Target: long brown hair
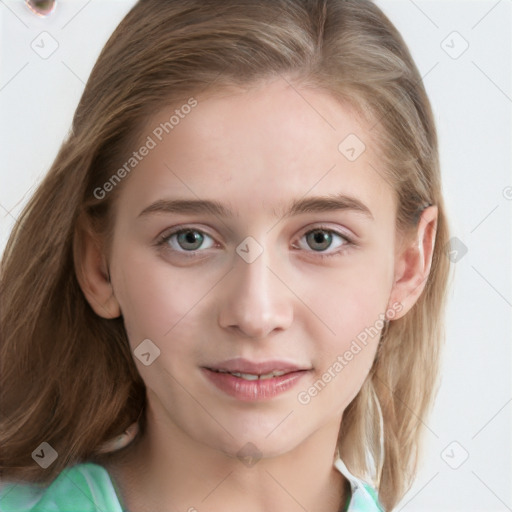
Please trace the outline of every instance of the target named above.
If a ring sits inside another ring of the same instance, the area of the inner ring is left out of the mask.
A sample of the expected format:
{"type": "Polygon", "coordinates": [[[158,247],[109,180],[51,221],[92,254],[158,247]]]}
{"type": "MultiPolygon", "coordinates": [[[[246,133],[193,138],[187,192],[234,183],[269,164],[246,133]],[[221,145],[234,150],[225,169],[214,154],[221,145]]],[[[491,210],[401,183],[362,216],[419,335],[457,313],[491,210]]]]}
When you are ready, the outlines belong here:
{"type": "Polygon", "coordinates": [[[432,267],[423,292],[410,312],[387,327],[373,367],[358,395],[346,409],[340,431],[339,451],[348,467],[359,476],[371,475],[379,485],[379,500],[390,511],[410,487],[417,468],[422,422],[431,408],[436,393],[449,262],[443,251],[449,237],[442,195],[436,131],[431,108],[418,71],[400,34],[377,6],[369,0],[215,0],[139,0],[108,40],[91,74],[73,118],[72,128],[46,177],[28,203],[11,234],[4,253],[1,270],[0,409],[0,476],[5,479],[50,483],[63,468],[82,461],[103,461],[100,447],[139,418],[145,406],[145,386],[134,364],[122,318],[106,320],[95,314],[84,297],[76,278],[86,226],[108,238],[114,202],[123,184],[103,198],[93,191],[108,181],[151,114],[166,106],[177,105],[201,91],[232,86],[248,86],[260,79],[285,75],[289,81],[320,87],[357,108],[371,124],[379,142],[387,176],[398,200],[397,228],[404,231],[417,225],[419,211],[428,203],[439,207],[432,267]],[[44,441],[58,451],[58,459],[45,471],[35,464],[30,454],[44,441]],[[385,442],[382,450],[377,440],[381,416],[385,442]],[[367,452],[374,458],[374,471],[368,466],[367,452]]]}

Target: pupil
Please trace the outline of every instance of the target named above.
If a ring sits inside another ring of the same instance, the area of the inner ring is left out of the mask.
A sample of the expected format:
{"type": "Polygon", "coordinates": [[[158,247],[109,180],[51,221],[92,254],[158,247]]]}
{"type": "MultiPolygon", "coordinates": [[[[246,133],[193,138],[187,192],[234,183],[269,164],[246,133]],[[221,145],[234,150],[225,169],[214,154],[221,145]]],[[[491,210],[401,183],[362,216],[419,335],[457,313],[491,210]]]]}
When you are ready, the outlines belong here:
{"type": "Polygon", "coordinates": [[[331,234],[324,231],[315,231],[311,233],[314,243],[320,244],[323,246],[319,248],[314,248],[314,250],[320,250],[325,249],[329,247],[331,242],[332,236],[331,234]]]}
{"type": "Polygon", "coordinates": [[[184,248],[192,249],[192,250],[196,249],[200,246],[202,242],[202,238],[203,238],[201,234],[193,231],[187,231],[185,232],[180,234],[179,236],[180,240],[180,244],[184,244],[185,246],[184,248]],[[186,244],[198,244],[198,246],[196,247],[186,247],[186,244]]]}

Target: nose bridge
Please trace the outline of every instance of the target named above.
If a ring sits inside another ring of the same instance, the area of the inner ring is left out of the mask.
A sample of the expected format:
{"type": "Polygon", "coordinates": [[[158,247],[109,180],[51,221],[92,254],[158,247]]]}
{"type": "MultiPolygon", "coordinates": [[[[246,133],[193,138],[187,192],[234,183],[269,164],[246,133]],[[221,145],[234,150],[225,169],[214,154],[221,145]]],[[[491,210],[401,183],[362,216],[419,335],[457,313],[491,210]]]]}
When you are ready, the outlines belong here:
{"type": "Polygon", "coordinates": [[[253,237],[247,237],[237,248],[233,268],[230,273],[227,297],[221,307],[219,322],[223,328],[237,329],[243,332],[245,336],[258,338],[268,336],[274,329],[285,329],[290,326],[293,310],[289,289],[275,276],[276,271],[273,267],[278,268],[278,260],[266,246],[264,241],[258,242],[253,237]]]}

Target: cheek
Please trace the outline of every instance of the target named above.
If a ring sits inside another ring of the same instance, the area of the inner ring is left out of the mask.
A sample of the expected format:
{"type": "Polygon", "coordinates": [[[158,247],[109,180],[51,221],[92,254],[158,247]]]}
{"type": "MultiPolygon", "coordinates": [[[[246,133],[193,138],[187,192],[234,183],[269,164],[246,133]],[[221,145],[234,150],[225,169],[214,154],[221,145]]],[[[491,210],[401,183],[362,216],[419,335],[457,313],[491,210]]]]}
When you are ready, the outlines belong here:
{"type": "Polygon", "coordinates": [[[132,344],[136,343],[140,339],[150,338],[162,342],[170,337],[183,320],[200,300],[208,287],[203,276],[199,279],[187,276],[183,269],[171,270],[168,264],[159,261],[155,258],[138,257],[136,251],[131,251],[130,256],[117,261],[117,265],[113,265],[112,272],[115,293],[120,305],[128,335],[132,344]]]}
{"type": "Polygon", "coordinates": [[[332,273],[329,283],[324,283],[324,293],[315,295],[316,313],[324,322],[321,335],[317,340],[322,342],[316,344],[317,370],[316,379],[320,379],[318,386],[328,383],[330,390],[323,394],[324,399],[339,403],[340,397],[350,401],[357,393],[372,366],[384,321],[390,290],[391,277],[390,266],[387,261],[370,257],[359,260],[357,264],[332,273]]]}
{"type": "Polygon", "coordinates": [[[345,341],[357,336],[362,330],[375,324],[386,310],[391,288],[392,273],[390,265],[377,264],[373,258],[366,258],[366,262],[361,260],[357,264],[331,272],[325,280],[312,299],[318,312],[318,316],[324,319],[331,332],[333,345],[339,344],[341,340],[345,341]]]}
{"type": "Polygon", "coordinates": [[[136,366],[148,389],[155,390],[167,390],[167,400],[174,401],[179,398],[174,394],[180,389],[169,385],[169,375],[180,376],[183,368],[195,363],[197,359],[197,347],[188,343],[198,304],[205,291],[196,283],[191,286],[191,280],[184,278],[182,273],[178,270],[171,272],[153,259],[150,264],[141,262],[133,254],[129,258],[125,258],[112,275],[117,297],[120,304],[125,327],[136,366]],[[157,357],[148,365],[137,355],[149,352],[157,357]],[[141,344],[146,339],[151,340],[151,344],[141,344]]]}
{"type": "Polygon", "coordinates": [[[356,396],[370,371],[374,360],[384,322],[385,304],[382,294],[369,294],[365,287],[351,287],[331,298],[325,297],[325,306],[324,313],[328,319],[326,322],[334,334],[325,328],[322,335],[317,337],[313,351],[315,372],[307,386],[300,389],[297,398],[299,403],[305,405],[311,404],[319,413],[323,411],[333,418],[340,414],[356,396]]]}

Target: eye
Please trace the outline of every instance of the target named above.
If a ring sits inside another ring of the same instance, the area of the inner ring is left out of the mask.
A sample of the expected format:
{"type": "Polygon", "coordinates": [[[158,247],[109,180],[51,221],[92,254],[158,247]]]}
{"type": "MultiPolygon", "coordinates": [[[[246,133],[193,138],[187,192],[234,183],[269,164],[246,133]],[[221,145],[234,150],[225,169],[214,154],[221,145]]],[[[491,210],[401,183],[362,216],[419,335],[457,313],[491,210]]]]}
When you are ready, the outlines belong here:
{"type": "MultiPolygon", "coordinates": [[[[317,252],[320,257],[333,256],[339,255],[348,246],[354,245],[353,244],[349,237],[337,231],[323,227],[318,227],[305,233],[301,238],[306,240],[307,246],[313,250],[313,252],[317,252]],[[325,250],[332,248],[336,249],[341,247],[341,250],[328,252],[325,250]]],[[[304,246],[299,248],[305,248],[304,246]]]]}
{"type": "Polygon", "coordinates": [[[167,245],[172,250],[179,252],[191,252],[199,250],[205,241],[210,241],[203,249],[208,249],[214,246],[214,240],[209,235],[202,231],[191,228],[186,228],[166,234],[160,238],[158,245],[167,245]]]}
{"type": "MultiPolygon", "coordinates": [[[[341,255],[347,247],[355,245],[348,236],[327,227],[320,226],[312,230],[307,231],[300,240],[305,239],[306,247],[303,243],[292,247],[315,253],[318,258],[341,255]]],[[[214,239],[204,231],[190,227],[178,229],[174,231],[164,233],[157,241],[158,246],[176,253],[189,256],[195,256],[195,253],[214,247],[215,243],[214,239]]]]}

